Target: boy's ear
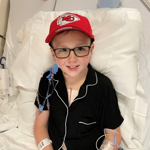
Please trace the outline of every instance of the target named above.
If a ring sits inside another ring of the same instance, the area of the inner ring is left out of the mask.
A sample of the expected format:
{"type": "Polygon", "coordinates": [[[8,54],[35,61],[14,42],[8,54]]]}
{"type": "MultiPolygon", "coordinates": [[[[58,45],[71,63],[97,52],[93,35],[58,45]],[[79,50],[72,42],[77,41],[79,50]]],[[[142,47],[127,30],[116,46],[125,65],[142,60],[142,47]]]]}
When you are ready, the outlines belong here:
{"type": "Polygon", "coordinates": [[[94,47],[94,43],[91,44],[90,53],[89,52],[90,59],[91,59],[94,47]]]}
{"type": "Polygon", "coordinates": [[[56,63],[56,59],[55,54],[51,46],[50,48],[52,55],[54,63],[55,61],[56,63]]]}
{"type": "Polygon", "coordinates": [[[92,54],[93,53],[94,45],[94,41],[91,45],[90,53],[92,54]]]}

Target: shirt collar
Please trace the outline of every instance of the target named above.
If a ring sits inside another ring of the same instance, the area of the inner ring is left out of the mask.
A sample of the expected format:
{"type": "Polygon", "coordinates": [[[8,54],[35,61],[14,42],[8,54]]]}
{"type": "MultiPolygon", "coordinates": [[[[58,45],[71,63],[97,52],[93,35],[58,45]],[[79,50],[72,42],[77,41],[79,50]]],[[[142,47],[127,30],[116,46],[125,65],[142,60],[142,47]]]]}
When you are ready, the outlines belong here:
{"type": "MultiPolygon", "coordinates": [[[[68,104],[68,96],[67,89],[65,83],[63,74],[60,68],[57,73],[57,74],[54,75],[55,89],[57,92],[62,101],[64,101],[67,106],[68,104]]],[[[96,72],[89,63],[88,67],[88,71],[85,81],[81,87],[80,88],[79,93],[77,97],[77,99],[82,99],[82,97],[85,97],[87,92],[88,88],[85,87],[88,86],[94,86],[96,85],[98,81],[96,72]]]]}
{"type": "Polygon", "coordinates": [[[83,86],[90,85],[95,85],[97,82],[97,76],[95,71],[89,63],[88,67],[88,71],[85,82],[84,81],[83,86]]]}

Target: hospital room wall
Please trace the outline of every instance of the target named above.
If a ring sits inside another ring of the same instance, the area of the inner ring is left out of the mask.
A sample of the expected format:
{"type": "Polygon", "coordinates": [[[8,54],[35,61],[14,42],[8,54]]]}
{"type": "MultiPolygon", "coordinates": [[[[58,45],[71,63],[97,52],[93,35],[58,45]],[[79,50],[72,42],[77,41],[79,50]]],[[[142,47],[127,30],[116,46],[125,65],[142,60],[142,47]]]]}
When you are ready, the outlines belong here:
{"type": "Polygon", "coordinates": [[[5,40],[6,36],[6,32],[7,28],[8,19],[10,4],[10,0],[0,0],[0,56],[1,58],[4,48],[5,40]]]}

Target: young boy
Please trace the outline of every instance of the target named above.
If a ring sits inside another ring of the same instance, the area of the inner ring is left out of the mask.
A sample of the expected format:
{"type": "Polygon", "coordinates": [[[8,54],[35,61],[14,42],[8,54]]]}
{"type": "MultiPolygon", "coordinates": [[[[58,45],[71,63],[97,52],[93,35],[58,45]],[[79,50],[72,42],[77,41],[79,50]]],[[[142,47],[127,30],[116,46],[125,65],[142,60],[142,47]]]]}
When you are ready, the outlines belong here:
{"type": "Polygon", "coordinates": [[[123,120],[119,110],[117,97],[111,81],[107,77],[93,69],[89,62],[91,58],[94,47],[94,36],[89,22],[87,18],[77,14],[69,13],[65,13],[54,20],[51,24],[49,33],[46,39],[46,43],[49,43],[54,62],[59,66],[58,72],[51,78],[51,86],[48,78],[50,71],[46,72],[41,79],[39,86],[38,94],[35,103],[37,109],[34,130],[35,139],[40,150],[58,150],[62,149],[73,150],[94,150],[99,149],[104,138],[100,138],[104,133],[104,128],[107,135],[105,138],[105,143],[111,147],[113,147],[113,150],[117,150],[117,145],[112,143],[115,141],[119,146],[121,141],[120,125],[122,124],[123,120]],[[42,104],[43,105],[43,112],[40,107],[42,104]]]}

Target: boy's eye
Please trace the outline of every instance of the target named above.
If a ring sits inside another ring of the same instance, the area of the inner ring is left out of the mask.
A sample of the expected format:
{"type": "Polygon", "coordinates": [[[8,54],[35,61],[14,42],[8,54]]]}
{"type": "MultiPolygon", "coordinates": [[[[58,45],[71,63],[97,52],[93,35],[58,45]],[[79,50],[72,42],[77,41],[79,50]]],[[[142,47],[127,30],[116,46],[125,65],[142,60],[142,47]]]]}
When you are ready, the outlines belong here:
{"type": "Polygon", "coordinates": [[[85,50],[84,47],[77,47],[77,50],[80,51],[85,50]]]}
{"type": "Polygon", "coordinates": [[[61,52],[66,52],[68,50],[66,48],[62,48],[58,50],[61,52]]]}

